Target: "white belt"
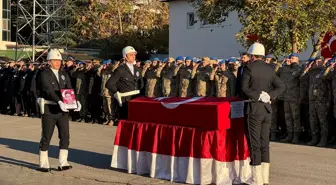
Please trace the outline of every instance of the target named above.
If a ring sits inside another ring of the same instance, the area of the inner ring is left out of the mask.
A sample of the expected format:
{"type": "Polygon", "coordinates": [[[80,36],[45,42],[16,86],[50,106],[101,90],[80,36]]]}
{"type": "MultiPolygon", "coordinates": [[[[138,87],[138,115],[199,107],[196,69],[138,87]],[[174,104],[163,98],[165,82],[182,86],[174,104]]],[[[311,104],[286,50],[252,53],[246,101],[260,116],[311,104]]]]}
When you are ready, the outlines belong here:
{"type": "Polygon", "coordinates": [[[58,104],[52,101],[46,100],[43,98],[38,98],[37,101],[38,105],[39,103],[40,109],[40,113],[43,114],[44,114],[44,105],[48,104],[49,105],[56,105],[58,104]]]}
{"type": "Polygon", "coordinates": [[[122,102],[121,98],[124,97],[135,95],[139,94],[140,92],[139,90],[136,90],[127,92],[123,93],[120,93],[119,91],[114,94],[114,99],[115,97],[118,102],[120,107],[122,106],[122,102]]]}

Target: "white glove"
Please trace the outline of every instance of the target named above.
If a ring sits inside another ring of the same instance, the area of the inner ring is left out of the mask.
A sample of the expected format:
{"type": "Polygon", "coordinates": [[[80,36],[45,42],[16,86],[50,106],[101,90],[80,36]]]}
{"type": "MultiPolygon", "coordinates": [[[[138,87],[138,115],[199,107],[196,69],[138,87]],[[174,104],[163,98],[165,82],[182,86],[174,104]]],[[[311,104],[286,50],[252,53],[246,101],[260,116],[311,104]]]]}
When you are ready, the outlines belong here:
{"type": "Polygon", "coordinates": [[[67,110],[63,102],[61,101],[58,102],[58,103],[60,107],[60,109],[64,112],[69,112],[69,110],[67,110]]]}
{"type": "Polygon", "coordinates": [[[271,101],[270,102],[270,97],[268,93],[263,91],[262,92],[260,95],[259,101],[262,101],[264,103],[270,103],[271,101]]]}
{"type": "Polygon", "coordinates": [[[77,109],[73,110],[76,112],[79,112],[81,110],[82,106],[79,101],[76,101],[77,105],[77,109]]]}
{"type": "Polygon", "coordinates": [[[41,102],[41,98],[37,98],[37,102],[40,106],[41,102]]]}

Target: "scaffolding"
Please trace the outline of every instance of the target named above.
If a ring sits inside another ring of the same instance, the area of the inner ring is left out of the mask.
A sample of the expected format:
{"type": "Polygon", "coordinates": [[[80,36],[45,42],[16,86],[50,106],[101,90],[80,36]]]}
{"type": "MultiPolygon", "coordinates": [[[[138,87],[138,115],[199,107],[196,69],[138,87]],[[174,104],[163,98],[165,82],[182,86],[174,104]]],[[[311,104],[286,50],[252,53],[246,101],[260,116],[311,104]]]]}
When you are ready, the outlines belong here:
{"type": "Polygon", "coordinates": [[[17,0],[16,7],[16,13],[15,17],[16,23],[16,38],[15,61],[20,60],[19,56],[19,52],[26,52],[32,62],[43,60],[42,56],[46,54],[50,48],[62,48],[59,44],[59,42],[64,36],[67,31],[67,15],[66,8],[67,4],[66,0],[17,0]],[[42,52],[37,52],[37,49],[42,49],[42,52]]]}

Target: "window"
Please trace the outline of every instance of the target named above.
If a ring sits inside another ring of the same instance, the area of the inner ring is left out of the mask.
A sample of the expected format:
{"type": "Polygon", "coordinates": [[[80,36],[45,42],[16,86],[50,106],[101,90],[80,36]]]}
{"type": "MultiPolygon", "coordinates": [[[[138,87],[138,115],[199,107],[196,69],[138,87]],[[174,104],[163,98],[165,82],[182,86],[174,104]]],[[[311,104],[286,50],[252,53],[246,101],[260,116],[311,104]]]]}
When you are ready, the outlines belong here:
{"type": "Polygon", "coordinates": [[[3,0],[3,10],[7,10],[8,8],[8,1],[11,1],[9,0],[3,0]]]}
{"type": "Polygon", "coordinates": [[[210,25],[208,20],[203,20],[202,22],[202,26],[205,26],[210,25]]]}
{"type": "Polygon", "coordinates": [[[8,21],[9,23],[8,19],[3,19],[3,30],[8,30],[8,21]]]}
{"type": "Polygon", "coordinates": [[[5,41],[10,41],[11,39],[11,35],[9,31],[3,31],[2,34],[2,40],[5,41]]]}
{"type": "Polygon", "coordinates": [[[193,28],[196,22],[195,20],[195,16],[193,12],[189,12],[191,13],[187,13],[187,28],[193,28]]]}
{"type": "Polygon", "coordinates": [[[201,25],[201,27],[206,28],[213,27],[217,27],[221,25],[219,24],[210,24],[208,20],[207,19],[203,19],[205,20],[202,20],[201,25]]]}
{"type": "Polygon", "coordinates": [[[3,13],[2,20],[2,40],[5,41],[11,41],[11,15],[10,4],[11,0],[3,0],[3,6],[2,13],[3,13]]]}

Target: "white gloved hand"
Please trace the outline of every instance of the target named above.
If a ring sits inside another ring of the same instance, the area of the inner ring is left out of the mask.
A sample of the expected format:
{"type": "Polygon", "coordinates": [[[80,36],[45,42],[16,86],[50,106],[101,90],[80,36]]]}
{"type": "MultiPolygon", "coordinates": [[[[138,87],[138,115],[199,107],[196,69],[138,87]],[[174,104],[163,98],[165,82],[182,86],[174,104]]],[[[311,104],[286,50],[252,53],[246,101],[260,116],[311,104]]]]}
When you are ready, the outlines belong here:
{"type": "Polygon", "coordinates": [[[64,112],[68,112],[70,111],[65,108],[65,104],[61,101],[58,102],[58,103],[60,107],[60,109],[64,112]]]}
{"type": "Polygon", "coordinates": [[[261,101],[264,103],[270,103],[271,102],[270,98],[271,99],[268,93],[263,91],[262,92],[261,101]]]}
{"type": "Polygon", "coordinates": [[[76,112],[79,112],[81,110],[82,106],[79,101],[76,101],[77,105],[77,109],[73,110],[76,112]]]}
{"type": "Polygon", "coordinates": [[[41,98],[37,98],[37,102],[40,106],[41,103],[42,98],[41,100],[41,98]]]}

